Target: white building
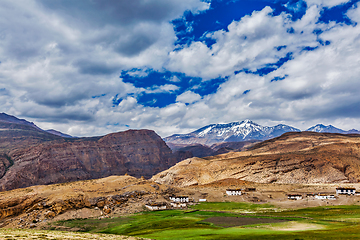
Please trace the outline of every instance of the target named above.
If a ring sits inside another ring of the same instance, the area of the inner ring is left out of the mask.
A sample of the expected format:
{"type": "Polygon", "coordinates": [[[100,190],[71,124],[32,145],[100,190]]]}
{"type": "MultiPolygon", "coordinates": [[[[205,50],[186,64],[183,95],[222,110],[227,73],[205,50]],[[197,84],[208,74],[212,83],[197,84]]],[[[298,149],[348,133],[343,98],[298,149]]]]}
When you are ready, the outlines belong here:
{"type": "Polygon", "coordinates": [[[187,204],[183,202],[172,202],[170,203],[172,207],[177,208],[186,208],[187,206],[187,204]]]}
{"type": "Polygon", "coordinates": [[[336,194],[341,194],[350,195],[354,195],[356,191],[356,189],[354,188],[349,188],[340,187],[336,188],[336,194]]]}
{"type": "Polygon", "coordinates": [[[151,203],[147,204],[144,206],[150,210],[154,211],[159,210],[166,210],[167,207],[165,203],[151,203]]]}
{"type": "Polygon", "coordinates": [[[199,202],[206,202],[208,200],[206,199],[199,199],[199,202]]]}
{"type": "Polygon", "coordinates": [[[298,194],[288,194],[288,199],[291,200],[299,200],[303,198],[302,195],[298,194]]]}
{"type": "Polygon", "coordinates": [[[226,189],[226,194],[231,196],[238,195],[242,195],[241,189],[226,189]]]}
{"type": "Polygon", "coordinates": [[[315,196],[316,199],[320,199],[324,200],[327,199],[331,200],[335,200],[337,198],[332,194],[320,193],[316,195],[315,196]]]}
{"type": "Polygon", "coordinates": [[[189,197],[187,196],[170,196],[170,197],[169,199],[174,202],[189,202],[189,197]]]}

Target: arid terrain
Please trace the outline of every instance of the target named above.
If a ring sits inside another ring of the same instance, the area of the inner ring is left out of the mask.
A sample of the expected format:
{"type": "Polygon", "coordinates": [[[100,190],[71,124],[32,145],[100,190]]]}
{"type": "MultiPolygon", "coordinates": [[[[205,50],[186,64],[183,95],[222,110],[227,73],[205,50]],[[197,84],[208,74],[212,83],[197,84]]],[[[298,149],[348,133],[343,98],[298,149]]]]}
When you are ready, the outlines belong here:
{"type": "MultiPolygon", "coordinates": [[[[261,142],[256,141],[220,143],[211,146],[195,145],[171,145],[172,151],[157,134],[150,130],[132,130],[89,138],[77,138],[58,136],[42,130],[28,122],[6,116],[7,121],[1,120],[0,149],[1,153],[0,204],[0,227],[10,229],[54,230],[75,232],[87,230],[76,223],[67,225],[68,220],[85,219],[96,222],[98,228],[108,229],[106,233],[112,233],[110,225],[133,220],[136,213],[149,211],[144,205],[152,203],[160,203],[166,205],[167,209],[172,209],[170,195],[188,196],[190,201],[181,214],[194,212],[200,202],[223,204],[220,209],[226,209],[226,203],[240,205],[231,209],[232,214],[253,214],[252,208],[256,208],[256,214],[261,214],[263,205],[267,212],[280,212],[311,207],[349,205],[355,206],[360,205],[360,195],[336,195],[336,199],[315,199],[314,194],[322,193],[333,194],[338,186],[360,189],[360,135],[352,135],[306,132],[286,133],[279,137],[261,142]],[[242,189],[242,196],[228,196],[225,191],[229,189],[242,189]],[[304,198],[295,201],[288,199],[288,194],[300,194],[304,198]],[[241,207],[242,202],[251,207],[241,207]],[[205,157],[191,157],[196,155],[205,157]]],[[[200,218],[218,226],[225,219],[228,223],[225,227],[241,226],[247,221],[233,216],[216,216],[206,219],[206,208],[200,218]]],[[[281,220],[257,220],[255,216],[251,221],[260,223],[279,224],[273,229],[281,229],[282,223],[286,229],[311,228],[311,223],[286,223],[281,220]]],[[[114,234],[127,233],[125,229],[115,229],[114,234]]],[[[51,231],[43,234],[56,238],[51,231]]],[[[139,235],[147,237],[147,233],[139,231],[139,235]]],[[[15,233],[21,236],[28,234],[27,230],[23,233],[15,233]]],[[[71,235],[59,237],[70,239],[71,235]]],[[[84,235],[78,238],[89,239],[84,235]]]]}
{"type": "Polygon", "coordinates": [[[182,187],[205,184],[224,179],[233,178],[251,182],[264,183],[295,184],[340,183],[356,183],[360,181],[360,135],[347,135],[324,133],[300,132],[302,133],[287,133],[279,137],[259,143],[254,146],[247,151],[239,152],[232,152],[211,157],[187,159],[177,164],[169,169],[155,175],[152,180],[159,183],[182,187]]]}
{"type": "MultiPolygon", "coordinates": [[[[160,202],[165,203],[170,207],[170,195],[189,195],[192,204],[198,203],[200,198],[210,202],[232,202],[267,203],[272,205],[277,209],[293,209],[307,207],[339,205],[359,204],[360,196],[338,196],[336,200],[320,200],[313,198],[307,198],[297,201],[287,200],[287,194],[297,193],[301,194],[326,192],[335,194],[336,184],[315,184],[311,185],[293,184],[268,184],[254,183],[233,179],[226,179],[208,184],[182,188],[159,184],[149,180],[127,176],[114,176],[101,179],[81,181],[50,185],[35,186],[0,193],[0,226],[8,228],[25,228],[48,229],[49,223],[62,220],[92,218],[109,218],[119,216],[126,216],[146,210],[144,204],[160,202]],[[229,196],[225,194],[227,188],[255,188],[257,191],[246,192],[240,196],[229,196]]],[[[360,184],[346,184],[345,186],[360,188],[360,184]]],[[[56,230],[67,230],[76,231],[76,229],[60,228],[56,230]]],[[[237,209],[240,213],[245,210],[237,209]]]]}
{"type": "Polygon", "coordinates": [[[0,193],[0,209],[1,227],[24,228],[40,228],[47,225],[48,222],[67,219],[97,217],[107,217],[117,215],[126,215],[144,210],[144,204],[150,202],[167,201],[169,195],[179,193],[185,194],[189,192],[181,189],[160,185],[142,178],[138,179],[130,176],[113,176],[107,178],[50,185],[35,186],[27,188],[13,190],[0,193]]]}

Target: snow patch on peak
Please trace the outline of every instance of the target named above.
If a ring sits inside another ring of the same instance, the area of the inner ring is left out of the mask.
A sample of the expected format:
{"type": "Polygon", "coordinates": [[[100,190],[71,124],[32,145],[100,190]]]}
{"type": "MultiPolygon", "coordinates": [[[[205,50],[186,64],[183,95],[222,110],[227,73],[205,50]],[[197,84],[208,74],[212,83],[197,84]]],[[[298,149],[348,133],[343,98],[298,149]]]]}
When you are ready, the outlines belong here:
{"type": "Polygon", "coordinates": [[[300,131],[300,130],[283,124],[272,127],[262,126],[248,119],[240,122],[234,122],[226,124],[215,124],[204,127],[197,130],[190,134],[194,134],[198,137],[205,138],[215,138],[221,141],[237,141],[254,139],[261,140],[267,139],[273,137],[279,136],[285,132],[294,131],[300,131]]]}
{"type": "Polygon", "coordinates": [[[314,126],[309,128],[307,131],[311,131],[321,133],[325,132],[330,133],[345,133],[345,131],[341,129],[335,127],[331,125],[326,126],[322,124],[318,124],[314,126]]]}

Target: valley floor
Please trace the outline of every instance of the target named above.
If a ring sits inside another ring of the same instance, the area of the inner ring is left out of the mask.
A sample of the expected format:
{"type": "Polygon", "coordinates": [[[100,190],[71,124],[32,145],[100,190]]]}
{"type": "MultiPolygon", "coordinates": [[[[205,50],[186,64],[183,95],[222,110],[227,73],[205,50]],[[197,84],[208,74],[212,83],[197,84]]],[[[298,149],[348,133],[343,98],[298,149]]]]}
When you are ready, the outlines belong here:
{"type": "Polygon", "coordinates": [[[360,184],[314,184],[310,185],[296,184],[260,184],[231,179],[204,185],[199,185],[183,188],[170,186],[128,176],[113,176],[108,178],[44,186],[37,186],[0,193],[0,207],[1,219],[0,239],[128,239],[124,236],[152,239],[313,239],[360,239],[360,196],[335,195],[335,190],[338,186],[360,188],[360,184]],[[153,212],[147,211],[144,205],[150,202],[169,202],[169,196],[174,195],[187,195],[193,202],[185,209],[158,211],[153,212]],[[310,193],[330,193],[336,196],[335,200],[323,200],[305,196],[310,193]],[[255,189],[255,191],[246,191],[242,196],[229,196],[225,193],[227,188],[255,189]],[[287,199],[287,194],[302,194],[304,198],[296,201],[287,199]],[[206,199],[206,202],[199,203],[199,199],[206,199]],[[26,229],[13,230],[19,228],[26,229]]]}
{"type": "Polygon", "coordinates": [[[81,219],[57,222],[52,224],[53,228],[59,226],[85,231],[92,233],[103,233],[125,235],[155,239],[360,239],[360,206],[353,205],[347,206],[339,206],[306,208],[294,210],[275,211],[274,206],[266,204],[232,203],[204,203],[193,206],[191,210],[171,210],[139,213],[125,218],[116,218],[104,220],[92,219],[81,219]],[[237,210],[246,210],[253,213],[243,214],[239,214],[237,210]]]}

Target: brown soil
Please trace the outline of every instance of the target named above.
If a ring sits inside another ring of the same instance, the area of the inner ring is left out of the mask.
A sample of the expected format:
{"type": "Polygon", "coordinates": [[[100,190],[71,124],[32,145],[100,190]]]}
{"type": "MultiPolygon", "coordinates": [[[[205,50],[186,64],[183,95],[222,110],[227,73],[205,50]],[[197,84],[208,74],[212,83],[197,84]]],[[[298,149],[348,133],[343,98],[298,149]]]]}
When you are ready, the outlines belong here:
{"type": "MultiPolygon", "coordinates": [[[[0,193],[0,226],[8,228],[32,228],[41,229],[47,226],[50,222],[62,220],[84,218],[104,218],[122,216],[128,216],[134,213],[144,211],[144,204],[150,202],[170,202],[169,196],[173,194],[178,195],[188,195],[195,205],[201,199],[206,199],[207,202],[246,202],[258,204],[266,203],[274,206],[274,210],[294,209],[310,207],[360,204],[360,196],[343,196],[336,195],[336,200],[321,200],[311,197],[296,201],[288,200],[286,194],[301,194],[325,192],[335,194],[335,188],[339,186],[360,188],[360,184],[344,184],[340,185],[330,184],[315,184],[311,185],[295,184],[266,184],[246,182],[231,179],[211,184],[181,188],[169,186],[142,179],[138,179],[130,176],[113,176],[108,178],[44,186],[35,186],[28,188],[9,191],[0,193]],[[256,192],[247,192],[240,196],[227,196],[225,190],[232,187],[239,188],[256,188],[256,192]]],[[[234,212],[247,213],[248,210],[239,209],[234,212]]]]}
{"type": "Polygon", "coordinates": [[[288,133],[276,138],[258,144],[248,151],[229,153],[211,157],[187,159],[164,171],[152,177],[152,180],[156,182],[180,187],[184,187],[209,184],[229,178],[242,180],[248,182],[267,183],[290,184],[356,183],[360,181],[360,135],[323,134],[304,132],[300,133],[288,133]]]}
{"type": "Polygon", "coordinates": [[[287,220],[276,219],[256,218],[236,217],[213,217],[203,220],[203,222],[207,222],[215,224],[217,226],[228,228],[228,227],[232,227],[250,225],[257,224],[270,223],[274,223],[287,222],[287,220]]]}
{"type": "Polygon", "coordinates": [[[252,182],[245,181],[233,178],[226,178],[228,179],[223,179],[218,181],[214,181],[214,182],[202,185],[199,185],[199,187],[220,187],[239,186],[243,186],[250,185],[252,182]]]}
{"type": "Polygon", "coordinates": [[[15,228],[35,228],[40,229],[48,224],[49,222],[63,220],[81,218],[105,218],[117,216],[124,216],[144,210],[144,204],[150,202],[169,202],[169,195],[175,194],[190,195],[189,191],[177,188],[172,188],[149,181],[142,178],[138,179],[130,176],[113,176],[107,178],[44,186],[36,186],[4,192],[0,192],[0,227],[15,228]]]}

